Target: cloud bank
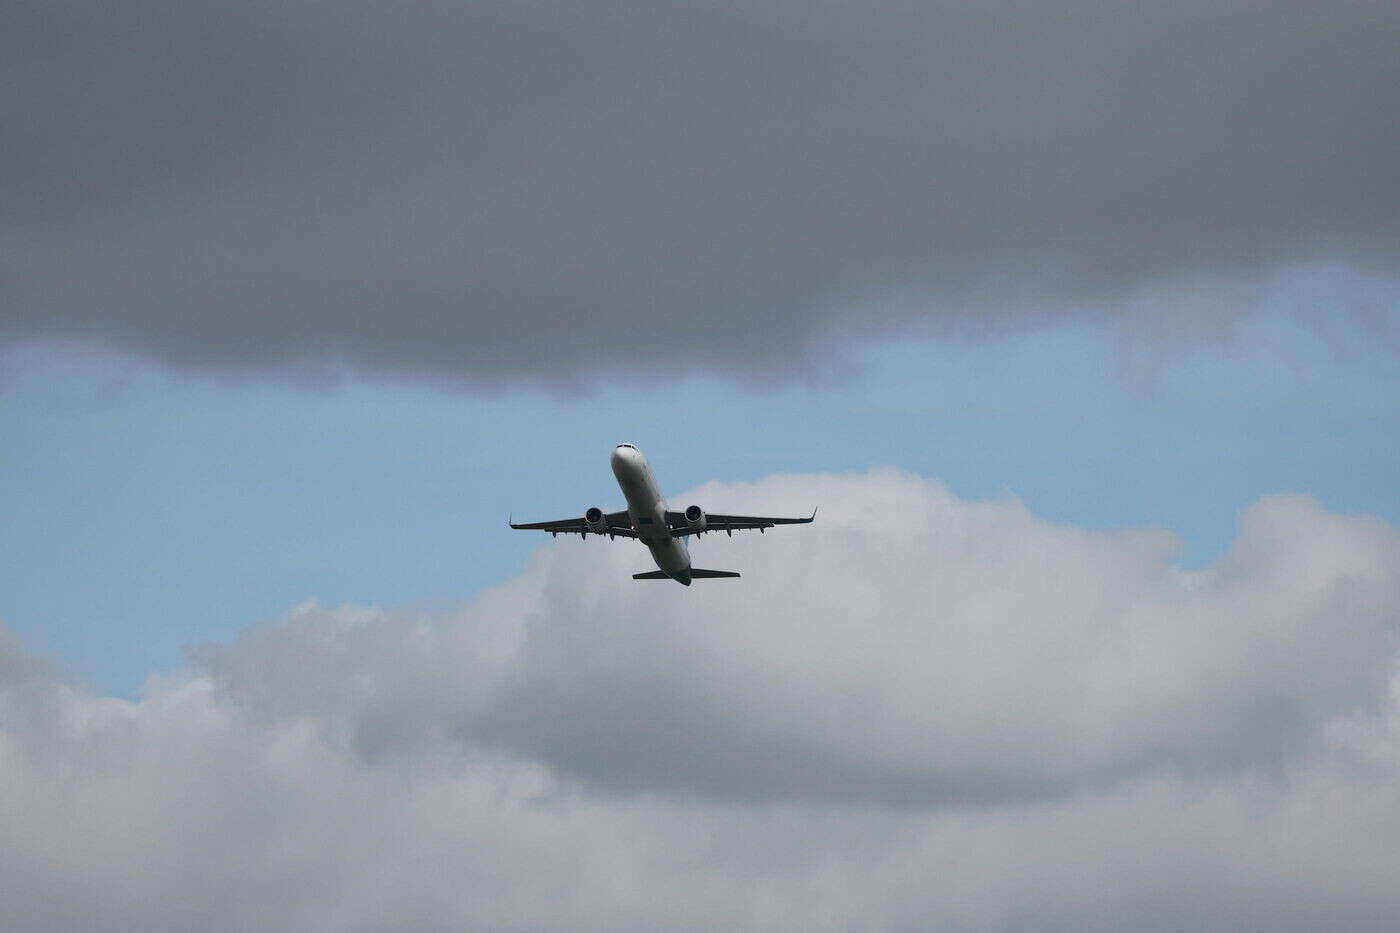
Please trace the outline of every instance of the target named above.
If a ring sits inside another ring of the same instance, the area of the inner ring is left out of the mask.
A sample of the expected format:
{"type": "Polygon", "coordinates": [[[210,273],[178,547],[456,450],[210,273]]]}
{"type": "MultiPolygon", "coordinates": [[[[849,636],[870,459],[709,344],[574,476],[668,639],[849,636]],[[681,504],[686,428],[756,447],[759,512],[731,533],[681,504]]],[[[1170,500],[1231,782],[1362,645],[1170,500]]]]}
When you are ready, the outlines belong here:
{"type": "Polygon", "coordinates": [[[848,928],[899,929],[1386,929],[1400,908],[1400,683],[1396,669],[1400,595],[1400,534],[1380,521],[1330,514],[1306,497],[1266,497],[1242,515],[1239,539],[1217,567],[1187,574],[1171,567],[1172,539],[1156,530],[1099,534],[1040,521],[1015,502],[960,502],[938,484],[894,472],[859,476],[778,477],[750,486],[708,486],[694,498],[736,509],[822,502],[822,521],[799,532],[697,542],[697,560],[746,572],[731,586],[636,586],[624,575],[646,561],[640,548],[587,541],[550,546],[523,575],[446,618],[421,619],[372,609],[304,607],[227,645],[201,648],[193,675],[150,685],[139,703],[94,697],[65,684],[8,642],[0,650],[0,926],[21,929],[462,929],[848,928]]]}
{"type": "Polygon", "coordinates": [[[1358,267],[1393,270],[1400,233],[1400,121],[1394,120],[1400,65],[1392,50],[1400,15],[1394,2],[1120,4],[1103,2],[732,4],[501,2],[286,3],[59,0],[9,5],[0,28],[6,144],[0,152],[0,340],[59,335],[98,339],[181,364],[263,368],[330,360],[393,370],[482,378],[575,376],[617,359],[662,371],[787,372],[824,361],[836,337],[919,321],[950,322],[1089,302],[1119,306],[1144,293],[1216,293],[1205,321],[1181,311],[1207,333],[1239,311],[1239,289],[1280,265],[1324,257],[1358,267]]]}

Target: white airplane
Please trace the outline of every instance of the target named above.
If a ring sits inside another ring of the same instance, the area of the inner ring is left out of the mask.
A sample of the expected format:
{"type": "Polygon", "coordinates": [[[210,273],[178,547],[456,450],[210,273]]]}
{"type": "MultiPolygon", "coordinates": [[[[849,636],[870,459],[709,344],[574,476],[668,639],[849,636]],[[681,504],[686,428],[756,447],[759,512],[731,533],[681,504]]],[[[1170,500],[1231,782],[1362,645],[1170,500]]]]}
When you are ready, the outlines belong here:
{"type": "Polygon", "coordinates": [[[738,578],[740,573],[692,568],[685,538],[690,535],[701,535],[708,531],[722,531],[731,536],[733,531],[757,529],[762,533],[766,528],[782,524],[800,524],[814,522],[816,510],[807,518],[785,518],[708,514],[697,505],[691,505],[682,512],[669,511],[645,456],[633,444],[620,444],[611,455],[612,469],[627,502],[626,511],[605,513],[597,507],[589,508],[581,518],[532,523],[508,523],[512,529],[548,530],[554,537],[561,533],[579,533],[584,539],[590,534],[640,539],[649,549],[659,570],[634,574],[633,579],[673,579],[688,587],[694,579],[738,578]]]}

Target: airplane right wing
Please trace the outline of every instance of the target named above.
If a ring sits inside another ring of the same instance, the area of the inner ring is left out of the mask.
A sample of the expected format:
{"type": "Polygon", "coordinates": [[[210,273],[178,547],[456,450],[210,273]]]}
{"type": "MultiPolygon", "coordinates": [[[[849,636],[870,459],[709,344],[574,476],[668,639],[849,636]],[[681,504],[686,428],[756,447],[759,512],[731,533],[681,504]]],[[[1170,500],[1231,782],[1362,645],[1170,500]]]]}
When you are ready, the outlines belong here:
{"type": "MultiPolygon", "coordinates": [[[[764,530],[775,525],[812,523],[817,513],[815,509],[811,516],[795,518],[785,517],[747,516],[706,513],[704,532],[723,531],[730,534],[737,530],[764,530]]],[[[685,512],[666,511],[665,516],[674,537],[681,537],[697,533],[688,526],[685,512]]]]}

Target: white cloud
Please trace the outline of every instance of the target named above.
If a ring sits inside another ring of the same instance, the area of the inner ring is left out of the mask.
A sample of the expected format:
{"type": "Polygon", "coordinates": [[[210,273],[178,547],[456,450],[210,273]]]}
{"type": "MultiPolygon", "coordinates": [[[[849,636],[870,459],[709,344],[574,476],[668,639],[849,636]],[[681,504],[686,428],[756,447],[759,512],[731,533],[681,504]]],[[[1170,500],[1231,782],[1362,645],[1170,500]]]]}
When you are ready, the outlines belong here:
{"type": "Polygon", "coordinates": [[[139,703],[93,697],[64,684],[7,645],[0,649],[0,919],[5,928],[625,928],[744,926],[992,929],[1381,928],[1399,911],[1400,689],[1394,679],[1400,592],[1400,535],[1379,521],[1330,514],[1305,497],[1268,497],[1247,511],[1231,554],[1205,573],[1174,570],[1171,537],[1153,530],[1103,534],[1044,523],[1013,501],[968,503],[915,476],[881,473],[848,477],[778,477],[750,486],[707,486],[692,498],[723,510],[823,508],[815,526],[696,543],[696,564],[744,571],[743,581],[633,584],[647,554],[631,543],[558,542],[524,574],[447,619],[413,619],[374,610],[298,608],[281,625],[250,629],[234,645],[204,648],[196,677],[152,685],[139,703]]]}

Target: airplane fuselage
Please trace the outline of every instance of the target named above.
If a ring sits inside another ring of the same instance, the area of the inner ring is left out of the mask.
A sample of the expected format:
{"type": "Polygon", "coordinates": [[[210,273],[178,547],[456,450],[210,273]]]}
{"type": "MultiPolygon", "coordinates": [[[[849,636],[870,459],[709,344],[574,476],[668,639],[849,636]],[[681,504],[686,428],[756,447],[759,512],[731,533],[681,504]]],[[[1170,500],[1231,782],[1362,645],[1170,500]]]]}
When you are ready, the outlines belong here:
{"type": "Polygon", "coordinates": [[[683,538],[673,536],[665,515],[667,506],[646,457],[635,446],[624,444],[615,448],[611,457],[611,466],[626,501],[631,524],[639,539],[648,547],[658,568],[686,586],[691,584],[691,563],[689,553],[683,538]]]}

